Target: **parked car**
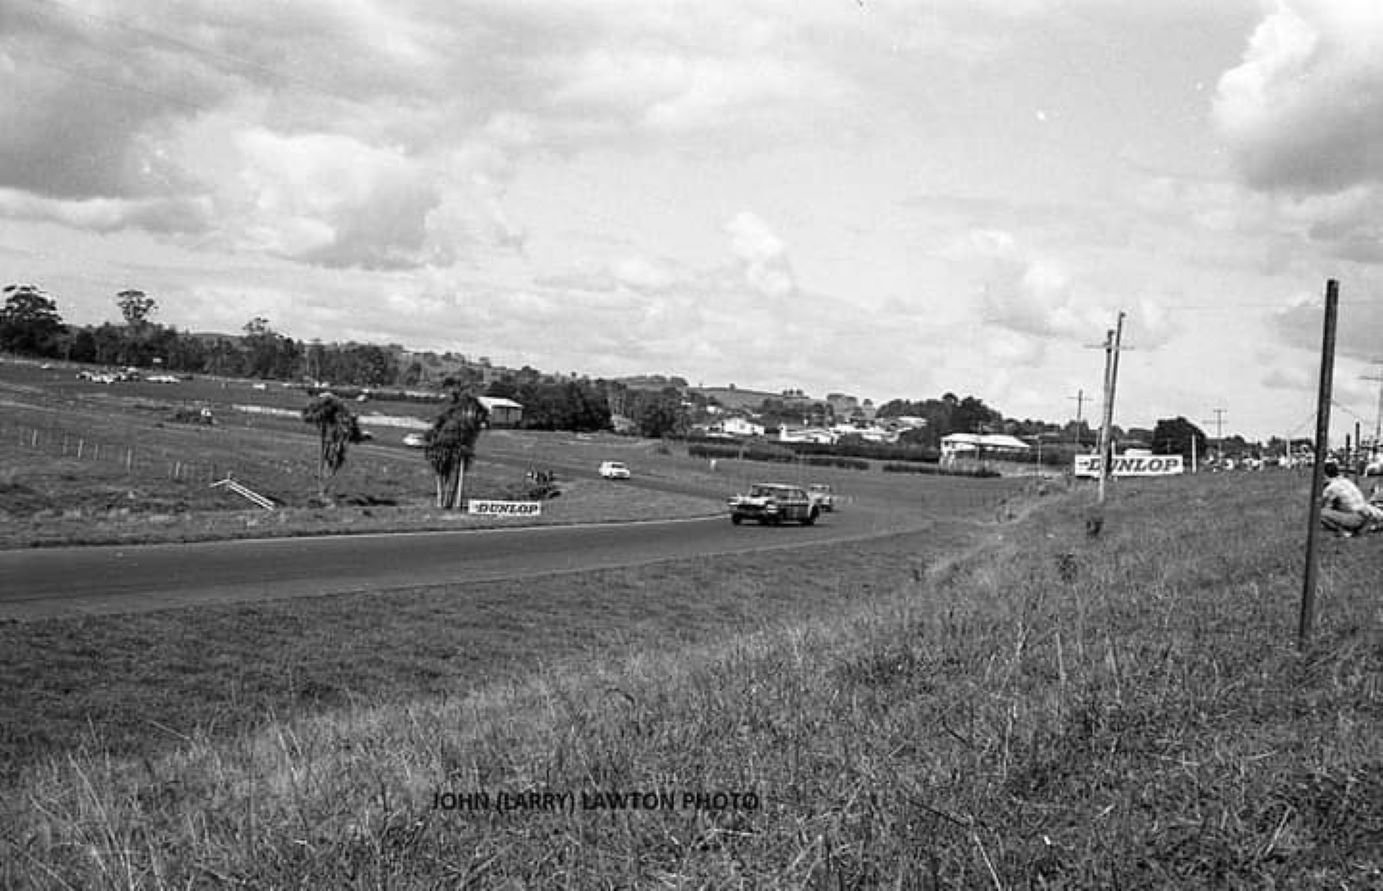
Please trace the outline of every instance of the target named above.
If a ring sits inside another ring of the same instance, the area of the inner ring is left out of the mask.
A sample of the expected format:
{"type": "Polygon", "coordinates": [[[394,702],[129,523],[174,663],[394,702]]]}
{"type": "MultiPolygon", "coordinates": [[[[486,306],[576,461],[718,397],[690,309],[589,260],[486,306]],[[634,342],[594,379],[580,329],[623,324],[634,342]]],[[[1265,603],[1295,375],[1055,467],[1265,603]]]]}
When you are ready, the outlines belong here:
{"type": "Polygon", "coordinates": [[[412,432],[405,435],[402,440],[404,445],[413,448],[425,448],[427,443],[425,434],[418,432],[412,432]]]}
{"type": "Polygon", "coordinates": [[[834,494],[831,484],[817,483],[808,486],[808,494],[816,504],[822,512],[834,511],[834,494]]]}
{"type": "Polygon", "coordinates": [[[782,484],[760,483],[752,485],[748,493],[735,495],[728,499],[731,522],[737,526],[747,519],[756,520],[761,524],[777,525],[783,522],[799,522],[804,525],[814,525],[822,510],[801,486],[782,484]]]}
{"type": "Polygon", "coordinates": [[[610,480],[626,480],[631,478],[631,473],[627,465],[622,462],[610,461],[601,462],[598,472],[601,477],[610,480]]]}

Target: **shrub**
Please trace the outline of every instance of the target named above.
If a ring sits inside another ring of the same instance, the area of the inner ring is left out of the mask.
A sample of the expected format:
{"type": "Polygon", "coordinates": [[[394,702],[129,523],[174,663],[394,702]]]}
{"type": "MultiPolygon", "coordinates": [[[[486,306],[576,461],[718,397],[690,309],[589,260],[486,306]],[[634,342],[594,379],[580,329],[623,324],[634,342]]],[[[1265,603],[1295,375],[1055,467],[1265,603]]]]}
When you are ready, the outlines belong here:
{"type": "Polygon", "coordinates": [[[948,467],[937,464],[913,464],[889,463],[882,466],[883,472],[906,473],[915,473],[937,475],[959,476],[979,478],[992,478],[1000,476],[999,472],[983,466],[973,467],[948,467]]]}

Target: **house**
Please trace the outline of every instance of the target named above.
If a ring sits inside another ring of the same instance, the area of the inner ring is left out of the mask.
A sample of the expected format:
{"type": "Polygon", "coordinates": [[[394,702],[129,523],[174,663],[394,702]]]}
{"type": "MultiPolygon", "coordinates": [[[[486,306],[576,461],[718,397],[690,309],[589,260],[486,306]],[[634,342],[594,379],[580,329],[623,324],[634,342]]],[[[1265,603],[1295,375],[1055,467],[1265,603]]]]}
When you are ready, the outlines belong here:
{"type": "Polygon", "coordinates": [[[822,427],[793,427],[783,426],[779,431],[779,442],[799,442],[823,444],[834,444],[838,438],[832,431],[822,427]]]}
{"type": "Polygon", "coordinates": [[[720,433],[728,436],[745,437],[763,436],[765,432],[765,427],[742,417],[729,417],[712,425],[710,429],[712,433],[720,433]]]}
{"type": "Polygon", "coordinates": [[[489,426],[494,427],[518,427],[522,420],[523,406],[508,398],[481,396],[477,400],[489,411],[489,426]]]}
{"type": "Polygon", "coordinates": [[[941,457],[943,462],[948,462],[963,458],[1001,458],[1025,455],[1032,449],[1028,444],[1013,436],[1001,434],[952,433],[941,439],[941,457]]]}

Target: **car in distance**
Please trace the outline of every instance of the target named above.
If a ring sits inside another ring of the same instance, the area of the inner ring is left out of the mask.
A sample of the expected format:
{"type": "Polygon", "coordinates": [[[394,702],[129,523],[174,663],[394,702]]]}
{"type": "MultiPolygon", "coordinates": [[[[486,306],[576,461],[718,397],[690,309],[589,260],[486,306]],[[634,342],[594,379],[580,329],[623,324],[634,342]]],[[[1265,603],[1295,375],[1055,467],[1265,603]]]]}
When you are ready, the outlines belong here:
{"type": "Polygon", "coordinates": [[[598,473],[602,478],[610,480],[626,480],[631,478],[631,473],[627,465],[622,462],[612,461],[603,461],[599,467],[598,473]]]}
{"type": "Polygon", "coordinates": [[[820,514],[820,508],[802,487],[793,485],[772,483],[760,483],[752,485],[748,493],[735,495],[728,499],[731,523],[738,525],[747,519],[757,521],[761,524],[777,525],[784,522],[799,522],[804,525],[814,525],[820,514]]]}
{"type": "Polygon", "coordinates": [[[834,511],[834,494],[831,484],[817,483],[808,486],[808,494],[822,512],[834,511]]]}
{"type": "Polygon", "coordinates": [[[425,448],[427,443],[425,434],[420,432],[413,432],[405,435],[402,440],[404,445],[413,448],[425,448]]]}

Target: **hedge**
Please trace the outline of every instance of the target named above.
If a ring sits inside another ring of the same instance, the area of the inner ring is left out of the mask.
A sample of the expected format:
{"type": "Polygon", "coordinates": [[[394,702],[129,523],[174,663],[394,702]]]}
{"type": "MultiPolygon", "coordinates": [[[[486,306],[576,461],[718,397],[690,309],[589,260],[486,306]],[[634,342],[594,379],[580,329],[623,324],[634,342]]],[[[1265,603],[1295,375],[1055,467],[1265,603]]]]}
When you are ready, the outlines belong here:
{"type": "Polygon", "coordinates": [[[911,464],[889,463],[882,466],[883,472],[906,473],[917,473],[935,475],[963,476],[981,478],[992,478],[1001,476],[1000,472],[984,467],[947,467],[929,464],[911,464]]]}

